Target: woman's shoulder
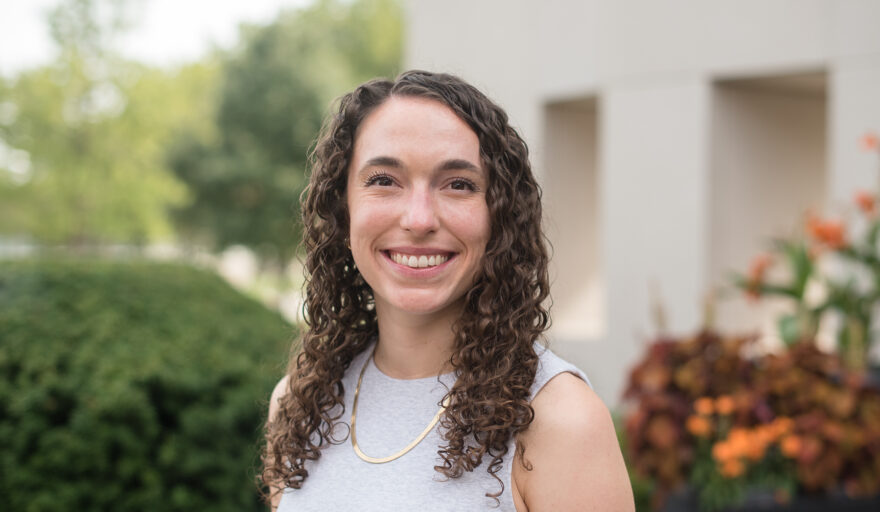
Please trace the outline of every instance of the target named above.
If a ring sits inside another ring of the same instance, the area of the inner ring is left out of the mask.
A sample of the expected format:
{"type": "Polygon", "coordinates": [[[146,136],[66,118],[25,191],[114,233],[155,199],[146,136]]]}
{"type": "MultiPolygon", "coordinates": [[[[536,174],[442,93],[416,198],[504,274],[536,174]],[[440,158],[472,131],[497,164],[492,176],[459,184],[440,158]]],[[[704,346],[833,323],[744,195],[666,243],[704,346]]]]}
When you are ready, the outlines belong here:
{"type": "Polygon", "coordinates": [[[539,358],[538,364],[532,388],[532,398],[534,399],[542,390],[546,384],[562,373],[568,373],[578,378],[589,387],[592,387],[588,377],[580,368],[557,355],[548,348],[535,342],[534,349],[539,358]]]}
{"type": "MultiPolygon", "coordinates": [[[[532,471],[516,471],[516,487],[530,510],[632,510],[632,496],[626,471],[609,410],[593,390],[581,371],[551,353],[541,355],[542,365],[553,368],[553,372],[545,370],[549,375],[532,400],[534,419],[529,428],[517,439],[525,448],[524,457],[532,471]]],[[[537,379],[543,370],[539,367],[537,379]]]]}
{"type": "Polygon", "coordinates": [[[555,374],[540,390],[533,399],[531,404],[535,412],[535,420],[529,429],[539,433],[545,430],[557,433],[561,430],[570,430],[579,437],[582,432],[608,426],[611,418],[607,407],[584,379],[577,375],[567,371],[555,374]]]}
{"type": "Polygon", "coordinates": [[[275,386],[271,394],[269,406],[269,413],[268,418],[271,422],[277,415],[280,400],[287,394],[289,389],[290,375],[286,375],[281,378],[275,386]]]}
{"type": "Polygon", "coordinates": [[[591,431],[606,430],[609,425],[613,431],[609,410],[594,391],[587,377],[579,368],[558,356],[547,348],[535,346],[540,358],[532,390],[532,399],[531,403],[535,416],[527,432],[532,443],[553,440],[557,435],[568,434],[558,439],[565,439],[591,437],[591,431]]]}

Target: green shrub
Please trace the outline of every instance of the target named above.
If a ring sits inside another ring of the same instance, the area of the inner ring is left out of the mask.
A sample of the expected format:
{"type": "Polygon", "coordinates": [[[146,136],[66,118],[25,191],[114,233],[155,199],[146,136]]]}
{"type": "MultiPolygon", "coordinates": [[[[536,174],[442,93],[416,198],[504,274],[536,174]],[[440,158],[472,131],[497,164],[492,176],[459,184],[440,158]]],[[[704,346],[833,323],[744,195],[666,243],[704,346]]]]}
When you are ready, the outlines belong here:
{"type": "Polygon", "coordinates": [[[0,262],[0,502],[4,510],[225,511],[262,510],[254,481],[258,465],[258,447],[269,393],[284,369],[293,328],[276,314],[237,292],[213,274],[181,265],[134,262],[57,260],[0,262]]]}

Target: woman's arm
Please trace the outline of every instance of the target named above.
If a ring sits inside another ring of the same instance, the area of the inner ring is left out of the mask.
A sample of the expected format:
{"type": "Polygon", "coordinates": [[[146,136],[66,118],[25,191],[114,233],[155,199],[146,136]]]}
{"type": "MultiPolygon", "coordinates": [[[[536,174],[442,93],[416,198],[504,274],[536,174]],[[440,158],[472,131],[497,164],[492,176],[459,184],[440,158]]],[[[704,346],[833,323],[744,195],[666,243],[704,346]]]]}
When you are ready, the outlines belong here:
{"type": "MultiPolygon", "coordinates": [[[[288,382],[289,376],[285,376],[277,383],[271,395],[269,407],[269,412],[268,421],[271,422],[277,417],[279,406],[279,400],[288,392],[288,382]]],[[[277,482],[269,482],[269,487],[271,499],[271,511],[275,512],[279,504],[281,497],[282,486],[277,482]]]]}
{"type": "Polygon", "coordinates": [[[631,487],[610,414],[601,400],[584,381],[570,373],[561,373],[546,384],[532,402],[536,417],[527,431],[520,435],[518,441],[525,446],[524,459],[533,466],[531,471],[524,470],[518,460],[513,468],[514,485],[522,501],[516,500],[530,512],[557,511],[634,511],[634,502],[631,487]]]}

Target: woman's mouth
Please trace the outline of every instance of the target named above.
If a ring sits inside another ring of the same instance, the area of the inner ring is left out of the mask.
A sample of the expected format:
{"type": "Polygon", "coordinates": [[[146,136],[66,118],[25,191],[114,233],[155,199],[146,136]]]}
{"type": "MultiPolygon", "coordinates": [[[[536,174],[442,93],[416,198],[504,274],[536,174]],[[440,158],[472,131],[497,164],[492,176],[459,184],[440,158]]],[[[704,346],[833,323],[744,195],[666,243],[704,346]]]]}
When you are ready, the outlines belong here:
{"type": "Polygon", "coordinates": [[[388,257],[397,264],[416,269],[423,268],[428,268],[438,266],[449,260],[456,253],[418,254],[420,255],[409,254],[393,251],[385,251],[388,257]]]}

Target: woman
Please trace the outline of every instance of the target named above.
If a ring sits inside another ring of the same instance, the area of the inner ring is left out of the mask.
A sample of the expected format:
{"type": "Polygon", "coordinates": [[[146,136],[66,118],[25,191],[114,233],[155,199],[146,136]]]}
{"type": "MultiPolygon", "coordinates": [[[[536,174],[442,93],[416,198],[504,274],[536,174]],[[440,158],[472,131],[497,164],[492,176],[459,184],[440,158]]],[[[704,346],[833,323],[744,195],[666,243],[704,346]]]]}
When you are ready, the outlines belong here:
{"type": "Polygon", "coordinates": [[[479,91],[454,76],[410,70],[393,81],[373,80],[345,95],[314,150],[310,183],[303,202],[307,275],[305,314],[309,327],[288,373],[272,394],[262,477],[272,487],[272,507],[280,510],[633,510],[632,495],[610,416],[580,371],[537,344],[548,324],[547,254],[541,227],[540,191],[531,172],[526,145],[507,121],[506,114],[479,91]]]}

